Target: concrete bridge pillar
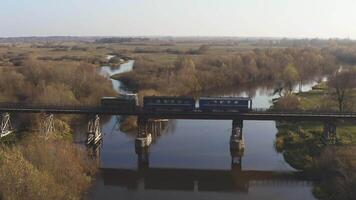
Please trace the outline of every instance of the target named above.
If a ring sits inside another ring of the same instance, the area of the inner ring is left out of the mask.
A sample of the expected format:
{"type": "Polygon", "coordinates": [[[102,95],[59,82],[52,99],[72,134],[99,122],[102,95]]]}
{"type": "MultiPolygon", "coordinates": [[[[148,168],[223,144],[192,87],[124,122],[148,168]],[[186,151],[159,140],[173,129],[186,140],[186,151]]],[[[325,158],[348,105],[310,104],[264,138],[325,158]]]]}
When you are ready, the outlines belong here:
{"type": "Polygon", "coordinates": [[[87,134],[87,145],[95,145],[101,141],[102,139],[102,134],[100,126],[100,120],[99,115],[95,115],[90,119],[88,123],[87,134]]]}
{"type": "Polygon", "coordinates": [[[14,131],[11,124],[10,115],[9,113],[2,113],[1,116],[0,133],[0,138],[4,137],[14,132],[14,131]]]}
{"type": "Polygon", "coordinates": [[[136,146],[135,151],[135,152],[137,155],[138,160],[137,161],[137,165],[139,170],[143,169],[147,169],[149,166],[149,148],[148,146],[144,147],[142,147],[136,146]]]}
{"type": "Polygon", "coordinates": [[[151,129],[152,124],[150,124],[148,119],[144,117],[139,116],[137,119],[138,130],[137,135],[135,142],[136,149],[137,148],[149,147],[152,141],[152,134],[149,132],[151,129]]]}
{"type": "Polygon", "coordinates": [[[327,121],[325,123],[324,121],[323,136],[324,142],[327,144],[336,144],[337,141],[336,126],[335,122],[327,121]]]}
{"type": "Polygon", "coordinates": [[[232,123],[232,131],[230,139],[230,148],[233,149],[244,149],[244,144],[243,129],[243,120],[238,119],[234,119],[232,123]]]}
{"type": "Polygon", "coordinates": [[[232,132],[230,138],[230,146],[231,162],[232,168],[241,168],[241,162],[245,147],[243,134],[242,130],[243,126],[243,121],[239,119],[235,119],[232,123],[232,132]]]}

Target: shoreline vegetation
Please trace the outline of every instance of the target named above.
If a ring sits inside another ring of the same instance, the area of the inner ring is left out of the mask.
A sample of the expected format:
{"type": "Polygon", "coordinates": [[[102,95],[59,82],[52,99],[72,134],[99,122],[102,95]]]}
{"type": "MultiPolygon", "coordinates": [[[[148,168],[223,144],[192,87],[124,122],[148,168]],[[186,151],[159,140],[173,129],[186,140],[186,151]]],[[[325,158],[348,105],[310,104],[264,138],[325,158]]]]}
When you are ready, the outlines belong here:
{"type": "MultiPolygon", "coordinates": [[[[82,146],[73,143],[73,125],[79,121],[84,121],[85,117],[73,115],[56,115],[54,123],[55,131],[46,137],[41,128],[43,115],[39,114],[23,114],[19,115],[13,114],[11,119],[16,125],[16,133],[1,139],[0,144],[0,199],[34,199],[82,199],[91,186],[98,168],[95,158],[90,157],[86,149],[82,146]]],[[[14,47],[3,52],[0,47],[0,55],[16,55],[16,60],[22,60],[16,63],[14,58],[6,59],[0,56],[1,64],[7,63],[5,67],[0,67],[0,102],[14,102],[39,103],[57,105],[98,105],[102,96],[111,96],[115,95],[110,81],[98,74],[96,66],[87,60],[44,60],[36,53],[27,51],[36,50],[36,48],[25,48],[14,47]],[[11,52],[20,52],[22,49],[28,53],[8,53],[11,52]]]]}
{"type": "Polygon", "coordinates": [[[253,84],[267,82],[278,83],[282,89],[289,89],[293,84],[305,82],[315,77],[330,73],[335,70],[336,64],[335,57],[320,50],[309,48],[304,49],[260,49],[244,52],[225,55],[178,56],[168,63],[154,60],[146,56],[138,57],[132,71],[121,74],[113,75],[112,78],[123,82],[127,87],[132,88],[134,92],[141,92],[146,90],[150,90],[163,95],[196,95],[202,92],[225,87],[237,87],[241,85],[253,84]],[[309,66],[301,65],[302,61],[309,64],[309,66]],[[299,60],[303,56],[303,61],[299,60]]]}
{"type": "MultiPolygon", "coordinates": [[[[336,141],[336,145],[327,145],[323,136],[323,123],[317,122],[295,122],[291,123],[281,121],[277,122],[277,126],[278,132],[276,136],[275,145],[276,150],[283,154],[285,160],[294,168],[305,171],[317,180],[313,192],[317,198],[329,200],[352,199],[356,196],[355,190],[356,186],[356,130],[355,121],[339,120],[336,124],[336,132],[337,136],[336,141]]],[[[341,88],[341,84],[345,82],[345,73],[350,73],[355,78],[355,70],[351,69],[346,71],[340,72],[331,76],[329,81],[321,83],[313,87],[311,91],[292,94],[282,97],[275,102],[272,109],[280,109],[286,106],[296,109],[307,110],[316,110],[355,111],[356,93],[356,85],[353,81],[350,86],[345,85],[341,88]],[[346,100],[340,103],[336,93],[343,89],[342,88],[348,88],[347,93],[343,94],[346,100]],[[337,77],[340,77],[336,88],[334,82],[337,77]]]]}

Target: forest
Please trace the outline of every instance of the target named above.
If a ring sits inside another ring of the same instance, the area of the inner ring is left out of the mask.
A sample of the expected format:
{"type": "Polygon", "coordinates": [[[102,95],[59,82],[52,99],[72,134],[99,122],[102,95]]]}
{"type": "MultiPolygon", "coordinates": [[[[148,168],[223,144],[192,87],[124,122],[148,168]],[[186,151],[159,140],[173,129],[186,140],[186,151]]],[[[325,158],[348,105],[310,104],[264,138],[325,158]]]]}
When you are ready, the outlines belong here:
{"type": "Polygon", "coordinates": [[[164,65],[148,57],[143,56],[138,58],[133,71],[114,77],[122,81],[129,86],[137,91],[151,89],[163,94],[174,95],[184,95],[193,94],[200,91],[205,91],[225,87],[233,87],[250,84],[261,83],[272,83],[279,84],[284,88],[290,87],[298,83],[302,83],[318,76],[329,74],[337,68],[335,56],[326,51],[313,48],[293,48],[280,49],[277,48],[273,49],[258,49],[224,55],[178,56],[174,62],[164,65]]]}
{"type": "MultiPolygon", "coordinates": [[[[81,147],[74,144],[72,138],[74,123],[82,118],[78,116],[65,116],[57,115],[54,122],[55,130],[49,137],[45,136],[41,128],[41,115],[36,114],[12,115],[12,119],[16,124],[16,134],[0,140],[0,199],[82,199],[85,194],[90,187],[98,167],[94,158],[89,157],[87,151],[81,147]]],[[[88,62],[82,61],[50,61],[37,58],[34,54],[26,53],[14,53],[4,52],[0,58],[4,66],[0,67],[0,102],[14,102],[26,104],[79,105],[98,105],[102,96],[111,96],[116,95],[109,80],[97,73],[97,67],[88,62]]]]}

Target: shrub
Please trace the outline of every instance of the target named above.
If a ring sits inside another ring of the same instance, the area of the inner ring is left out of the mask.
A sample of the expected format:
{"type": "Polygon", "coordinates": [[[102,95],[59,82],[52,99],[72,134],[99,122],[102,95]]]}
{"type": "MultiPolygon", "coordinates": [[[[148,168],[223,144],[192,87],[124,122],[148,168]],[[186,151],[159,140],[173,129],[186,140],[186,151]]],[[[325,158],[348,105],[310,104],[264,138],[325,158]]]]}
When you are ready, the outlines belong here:
{"type": "Polygon", "coordinates": [[[292,94],[288,94],[288,95],[282,97],[278,99],[274,106],[274,109],[279,110],[297,110],[300,104],[298,97],[292,94]]]}
{"type": "Polygon", "coordinates": [[[52,139],[47,140],[36,133],[26,138],[19,144],[10,148],[2,148],[0,151],[0,194],[3,199],[64,199],[81,199],[84,192],[89,188],[91,180],[90,178],[95,172],[97,167],[94,161],[89,158],[84,150],[67,141],[52,139]]]}
{"type": "Polygon", "coordinates": [[[347,147],[331,147],[327,148],[322,152],[317,165],[319,171],[322,177],[322,181],[315,187],[314,192],[318,198],[330,200],[353,200],[356,196],[356,153],[356,146],[351,146],[347,147]]]}

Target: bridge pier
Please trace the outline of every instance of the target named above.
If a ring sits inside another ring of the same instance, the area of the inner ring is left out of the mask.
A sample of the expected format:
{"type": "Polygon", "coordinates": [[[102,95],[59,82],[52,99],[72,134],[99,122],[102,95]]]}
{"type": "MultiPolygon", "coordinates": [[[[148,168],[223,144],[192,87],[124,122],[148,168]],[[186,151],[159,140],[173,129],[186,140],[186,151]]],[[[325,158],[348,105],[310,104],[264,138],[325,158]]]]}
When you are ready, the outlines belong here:
{"type": "Polygon", "coordinates": [[[230,138],[230,146],[231,162],[232,168],[241,168],[241,162],[245,147],[243,134],[242,130],[243,126],[243,120],[238,119],[234,119],[232,123],[232,132],[230,138]]]}
{"type": "Polygon", "coordinates": [[[4,137],[14,132],[14,131],[11,124],[10,115],[9,113],[2,113],[1,116],[1,120],[0,129],[1,127],[0,134],[0,138],[4,137]]]}
{"type": "Polygon", "coordinates": [[[96,115],[91,119],[90,119],[88,123],[87,135],[87,145],[95,145],[102,140],[102,133],[100,127],[100,119],[98,115],[96,115]]]}
{"type": "Polygon", "coordinates": [[[143,147],[137,147],[135,148],[135,152],[137,155],[137,165],[139,170],[144,169],[148,169],[149,167],[149,147],[147,146],[143,147]]]}
{"type": "Polygon", "coordinates": [[[148,122],[148,133],[151,133],[154,139],[157,135],[158,137],[166,126],[168,121],[167,119],[149,119],[148,122]]]}
{"type": "Polygon", "coordinates": [[[337,142],[336,126],[335,122],[327,121],[325,123],[324,121],[323,134],[323,139],[326,145],[327,144],[336,144],[337,142]]]}
{"type": "Polygon", "coordinates": [[[54,125],[54,116],[55,115],[51,114],[44,113],[42,116],[42,123],[40,128],[40,132],[43,134],[44,134],[45,139],[48,139],[50,136],[54,131],[55,130],[54,125]]]}
{"type": "Polygon", "coordinates": [[[232,123],[232,132],[230,138],[230,149],[242,151],[243,154],[243,152],[245,147],[243,134],[242,130],[243,126],[243,122],[242,120],[238,120],[234,119],[232,123]]]}
{"type": "Polygon", "coordinates": [[[139,116],[137,120],[138,128],[137,136],[135,142],[135,147],[138,148],[142,148],[150,146],[150,145],[152,141],[152,134],[148,131],[150,131],[149,121],[147,118],[141,117],[139,116]]]}

